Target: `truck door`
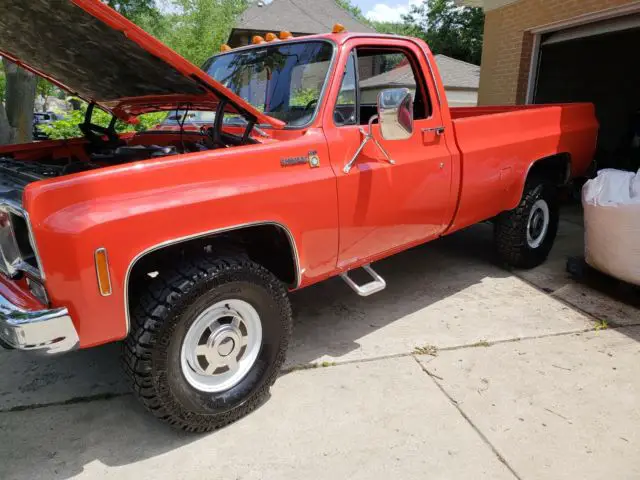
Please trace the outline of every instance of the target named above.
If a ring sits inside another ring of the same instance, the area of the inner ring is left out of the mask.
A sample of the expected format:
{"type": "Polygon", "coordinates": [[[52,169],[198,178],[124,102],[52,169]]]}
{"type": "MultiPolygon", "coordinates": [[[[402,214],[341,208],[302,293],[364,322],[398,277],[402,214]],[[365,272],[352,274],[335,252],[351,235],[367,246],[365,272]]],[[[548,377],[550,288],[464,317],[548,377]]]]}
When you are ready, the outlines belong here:
{"type": "Polygon", "coordinates": [[[447,227],[451,199],[452,165],[451,156],[442,133],[442,120],[434,92],[436,88],[428,72],[423,54],[417,46],[401,40],[363,39],[350,41],[350,48],[344,49],[337,67],[342,76],[332,87],[330,100],[325,111],[324,124],[330,152],[331,162],[337,177],[340,231],[338,267],[355,266],[436,237],[447,227]],[[391,165],[374,142],[369,142],[358,156],[349,172],[345,174],[344,166],[352,160],[364,137],[363,132],[369,132],[368,121],[377,111],[377,96],[381,90],[406,86],[414,95],[414,128],[412,136],[405,140],[388,141],[381,138],[378,124],[373,125],[373,135],[396,163],[391,165]]]}

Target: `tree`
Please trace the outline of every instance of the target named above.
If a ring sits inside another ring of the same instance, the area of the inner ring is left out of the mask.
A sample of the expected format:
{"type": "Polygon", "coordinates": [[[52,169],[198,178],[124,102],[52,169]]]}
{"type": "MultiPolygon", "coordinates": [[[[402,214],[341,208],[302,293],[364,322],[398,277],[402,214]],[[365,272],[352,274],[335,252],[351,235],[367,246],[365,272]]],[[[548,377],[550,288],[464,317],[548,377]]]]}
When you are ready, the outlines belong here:
{"type": "Polygon", "coordinates": [[[196,65],[200,65],[215,52],[219,51],[220,45],[226,42],[237,17],[245,10],[248,4],[248,0],[171,0],[165,10],[169,12],[157,17],[145,15],[138,19],[138,25],[196,65]]]}
{"type": "Polygon", "coordinates": [[[354,18],[363,23],[367,25],[371,25],[371,22],[365,16],[360,8],[349,1],[351,0],[335,0],[338,5],[349,12],[354,18]]]}
{"type": "Polygon", "coordinates": [[[36,91],[37,95],[41,97],[43,102],[42,110],[45,112],[48,111],[48,97],[54,95],[57,89],[53,84],[43,78],[39,78],[37,82],[36,91]]]}
{"type": "Polygon", "coordinates": [[[5,104],[0,103],[0,144],[15,143],[26,143],[32,141],[33,125],[33,114],[36,92],[37,76],[19,67],[14,63],[3,57],[4,76],[6,80],[5,93],[5,104]]]}
{"type": "Polygon", "coordinates": [[[420,32],[418,28],[414,25],[409,23],[393,22],[388,22],[370,21],[371,26],[378,32],[381,33],[393,34],[407,36],[419,36],[420,32]]]}
{"type": "Polygon", "coordinates": [[[105,3],[125,17],[132,21],[137,23],[138,20],[146,16],[159,17],[160,13],[157,7],[155,0],[101,0],[105,3]]]}
{"type": "MultiPolygon", "coordinates": [[[[10,143],[23,143],[32,141],[33,123],[33,114],[38,80],[35,75],[19,67],[6,59],[2,60],[6,85],[4,97],[5,103],[0,102],[0,145],[10,143]]],[[[135,22],[138,18],[150,18],[155,14],[160,15],[156,7],[155,0],[102,0],[107,4],[135,22]]],[[[46,44],[41,47],[46,49],[46,44]]]]}
{"type": "Polygon", "coordinates": [[[416,27],[416,35],[424,39],[435,53],[439,53],[475,64],[480,64],[483,38],[484,14],[481,8],[465,7],[458,6],[453,0],[423,0],[422,4],[412,6],[409,14],[403,17],[404,22],[416,27]]]}

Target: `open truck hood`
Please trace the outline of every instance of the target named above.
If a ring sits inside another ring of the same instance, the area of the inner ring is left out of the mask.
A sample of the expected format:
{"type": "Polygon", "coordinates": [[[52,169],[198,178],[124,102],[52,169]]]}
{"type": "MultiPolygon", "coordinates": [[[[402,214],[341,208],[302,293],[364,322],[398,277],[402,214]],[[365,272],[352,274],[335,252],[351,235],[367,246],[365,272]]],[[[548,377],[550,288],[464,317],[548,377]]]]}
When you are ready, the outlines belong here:
{"type": "Polygon", "coordinates": [[[285,123],[259,111],[201,70],[106,5],[97,0],[3,0],[0,12],[0,54],[86,101],[95,103],[125,121],[130,121],[137,115],[152,111],[176,109],[178,103],[190,104],[193,109],[215,110],[221,100],[226,99],[235,110],[262,124],[268,124],[274,127],[283,127],[285,123]]]}

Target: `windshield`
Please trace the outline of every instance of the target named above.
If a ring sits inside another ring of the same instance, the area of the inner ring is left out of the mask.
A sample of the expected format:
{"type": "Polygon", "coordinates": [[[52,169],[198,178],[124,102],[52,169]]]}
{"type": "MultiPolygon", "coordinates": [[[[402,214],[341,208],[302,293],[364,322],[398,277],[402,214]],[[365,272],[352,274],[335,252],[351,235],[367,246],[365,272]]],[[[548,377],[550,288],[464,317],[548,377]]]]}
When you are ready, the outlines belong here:
{"type": "Polygon", "coordinates": [[[259,110],[294,127],[306,125],[314,117],[329,68],[333,50],[332,45],[324,41],[311,41],[296,43],[279,43],[216,56],[207,61],[203,68],[212,77],[259,110]]]}
{"type": "Polygon", "coordinates": [[[185,124],[190,123],[203,123],[212,124],[215,120],[215,112],[211,111],[195,111],[175,110],[170,112],[162,123],[164,125],[179,125],[183,120],[185,124]],[[185,117],[186,112],[186,119],[185,117]]]}

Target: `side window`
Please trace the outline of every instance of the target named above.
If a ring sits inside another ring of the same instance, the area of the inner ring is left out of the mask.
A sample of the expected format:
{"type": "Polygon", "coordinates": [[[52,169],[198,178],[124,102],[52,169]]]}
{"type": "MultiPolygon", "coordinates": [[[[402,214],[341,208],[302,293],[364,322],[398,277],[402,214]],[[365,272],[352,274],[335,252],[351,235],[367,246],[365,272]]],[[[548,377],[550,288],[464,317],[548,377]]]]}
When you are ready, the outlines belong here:
{"type": "Polygon", "coordinates": [[[346,65],[346,68],[343,77],[342,82],[334,112],[334,123],[339,126],[348,125],[357,125],[357,110],[356,87],[356,71],[355,52],[352,51],[346,65]]]}
{"type": "Polygon", "coordinates": [[[430,103],[425,95],[424,84],[420,76],[414,72],[414,68],[407,54],[402,51],[383,49],[361,48],[357,50],[358,66],[358,80],[360,115],[360,124],[366,124],[371,116],[377,113],[377,98],[380,91],[392,88],[409,88],[414,98],[414,119],[423,119],[429,117],[431,113],[430,103]]]}

